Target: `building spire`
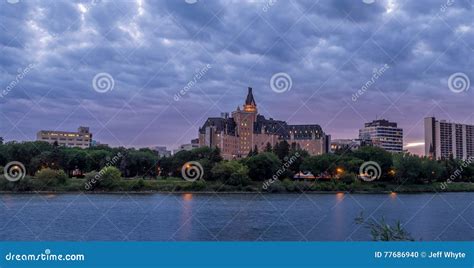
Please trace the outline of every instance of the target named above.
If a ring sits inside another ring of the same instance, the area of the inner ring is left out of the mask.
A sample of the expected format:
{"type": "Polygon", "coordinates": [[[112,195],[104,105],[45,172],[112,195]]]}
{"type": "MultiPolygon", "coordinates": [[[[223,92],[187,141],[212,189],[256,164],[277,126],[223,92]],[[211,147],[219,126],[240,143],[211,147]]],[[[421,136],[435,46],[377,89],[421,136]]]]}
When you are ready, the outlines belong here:
{"type": "Polygon", "coordinates": [[[245,103],[245,105],[254,106],[256,107],[257,106],[253,96],[252,89],[251,87],[248,87],[248,92],[247,97],[245,103]]]}

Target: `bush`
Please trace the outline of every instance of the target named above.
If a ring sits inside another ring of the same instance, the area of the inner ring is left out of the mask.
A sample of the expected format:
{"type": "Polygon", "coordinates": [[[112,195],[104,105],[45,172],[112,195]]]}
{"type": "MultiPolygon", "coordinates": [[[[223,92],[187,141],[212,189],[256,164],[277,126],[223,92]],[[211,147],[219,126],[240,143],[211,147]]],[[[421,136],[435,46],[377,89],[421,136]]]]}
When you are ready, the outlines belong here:
{"type": "Polygon", "coordinates": [[[30,176],[26,176],[23,178],[15,182],[12,182],[8,180],[3,176],[5,175],[0,175],[0,191],[18,191],[18,192],[35,190],[30,176]]]}
{"type": "Polygon", "coordinates": [[[118,188],[121,177],[121,173],[116,167],[110,166],[106,166],[98,172],[94,171],[84,174],[86,181],[86,186],[85,186],[87,190],[98,188],[107,189],[114,189],[118,188]]]}
{"type": "Polygon", "coordinates": [[[145,187],[145,183],[143,179],[140,179],[136,180],[132,186],[132,190],[136,190],[135,191],[143,189],[145,187]]]}
{"type": "Polygon", "coordinates": [[[47,185],[53,185],[64,184],[66,181],[68,177],[63,170],[58,170],[47,168],[45,168],[40,170],[35,174],[35,178],[47,185]]]}
{"type": "Polygon", "coordinates": [[[121,173],[116,167],[110,166],[109,167],[105,167],[98,173],[99,177],[99,186],[107,189],[113,189],[117,188],[121,179],[121,173]]]}
{"type": "Polygon", "coordinates": [[[245,186],[249,184],[250,180],[248,176],[248,168],[237,161],[224,161],[226,162],[221,162],[215,165],[212,169],[212,176],[216,179],[220,180],[229,185],[237,186],[240,185],[245,186]]]}
{"type": "Polygon", "coordinates": [[[286,190],[281,181],[277,180],[272,183],[265,189],[264,190],[271,193],[278,193],[285,192],[286,190]]]}
{"type": "Polygon", "coordinates": [[[340,179],[343,183],[350,184],[356,181],[357,178],[356,177],[353,173],[343,173],[345,174],[341,175],[340,179]]]}

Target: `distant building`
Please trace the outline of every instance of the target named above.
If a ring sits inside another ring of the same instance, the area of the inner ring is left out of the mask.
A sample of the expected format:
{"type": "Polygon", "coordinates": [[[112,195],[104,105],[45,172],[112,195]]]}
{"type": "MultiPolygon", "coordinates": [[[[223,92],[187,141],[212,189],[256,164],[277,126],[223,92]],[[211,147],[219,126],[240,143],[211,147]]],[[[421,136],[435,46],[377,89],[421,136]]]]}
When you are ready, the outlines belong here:
{"type": "Polygon", "coordinates": [[[80,126],[77,132],[58,131],[46,130],[40,130],[37,134],[37,141],[44,141],[52,144],[56,143],[61,146],[71,147],[90,148],[92,141],[92,133],[90,133],[89,128],[80,126]]]}
{"type": "Polygon", "coordinates": [[[390,152],[395,153],[403,152],[403,128],[398,128],[397,123],[393,122],[389,122],[388,120],[382,119],[380,120],[375,120],[369,123],[365,123],[364,128],[359,130],[359,139],[364,140],[370,140],[373,145],[384,149],[390,152]]]}
{"type": "Polygon", "coordinates": [[[333,139],[335,140],[331,140],[331,143],[330,148],[332,152],[334,152],[338,150],[351,150],[353,151],[359,149],[360,147],[373,145],[371,140],[353,139],[333,139]]]}
{"type": "Polygon", "coordinates": [[[168,148],[165,146],[156,146],[152,148],[152,149],[156,151],[160,157],[170,157],[171,155],[171,151],[166,149],[168,148]]]}
{"type": "Polygon", "coordinates": [[[174,154],[175,154],[181,151],[190,151],[192,150],[200,147],[198,143],[192,142],[196,140],[193,140],[191,143],[187,144],[181,144],[179,148],[174,150],[173,153],[174,154]]]}
{"type": "Polygon", "coordinates": [[[456,159],[466,159],[470,157],[474,157],[474,125],[470,125],[448,122],[444,120],[439,121],[434,117],[428,117],[424,119],[425,147],[425,155],[432,157],[433,159],[448,158],[451,156],[456,159]]]}
{"type": "Polygon", "coordinates": [[[278,142],[285,140],[291,144],[295,144],[302,149],[306,150],[310,155],[317,155],[329,152],[329,146],[330,136],[326,135],[320,126],[315,124],[301,125],[289,125],[286,121],[275,120],[271,118],[267,119],[262,115],[258,114],[256,102],[253,95],[252,88],[248,88],[247,96],[242,111],[239,105],[236,110],[231,115],[224,113],[219,117],[209,117],[199,130],[199,146],[219,147],[222,155],[224,159],[229,159],[245,157],[256,146],[259,151],[264,151],[268,142],[273,146],[278,142]]]}
{"type": "Polygon", "coordinates": [[[91,143],[91,147],[102,146],[110,147],[109,146],[108,144],[105,144],[95,140],[92,140],[91,143]]]}

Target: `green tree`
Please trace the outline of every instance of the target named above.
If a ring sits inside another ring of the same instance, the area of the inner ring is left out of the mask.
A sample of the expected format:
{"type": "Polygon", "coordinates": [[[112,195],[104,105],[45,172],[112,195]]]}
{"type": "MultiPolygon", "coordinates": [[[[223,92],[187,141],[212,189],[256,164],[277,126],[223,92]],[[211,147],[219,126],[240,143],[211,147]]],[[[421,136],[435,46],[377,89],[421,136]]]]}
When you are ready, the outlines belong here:
{"type": "Polygon", "coordinates": [[[321,155],[308,157],[305,159],[301,165],[301,169],[305,171],[309,171],[316,176],[319,174],[326,172],[332,175],[334,175],[336,172],[338,157],[332,154],[325,154],[321,155]]]}
{"type": "Polygon", "coordinates": [[[273,151],[272,144],[271,146],[270,142],[267,142],[264,152],[272,152],[273,151]]]}
{"type": "Polygon", "coordinates": [[[366,146],[360,148],[352,153],[351,154],[352,156],[360,159],[364,161],[373,161],[379,164],[382,170],[381,179],[387,179],[391,177],[387,175],[393,165],[392,158],[392,154],[389,152],[381,148],[373,146],[366,146]]]}
{"type": "Polygon", "coordinates": [[[244,159],[244,164],[248,167],[249,171],[249,177],[253,180],[257,181],[261,181],[269,179],[274,175],[281,166],[281,162],[275,154],[271,153],[266,153],[266,152],[244,159]]]}
{"type": "Polygon", "coordinates": [[[412,155],[408,153],[402,153],[393,155],[393,163],[395,170],[395,176],[398,182],[402,182],[406,181],[409,183],[420,183],[424,180],[421,177],[422,164],[420,158],[416,156],[412,155]]]}
{"type": "Polygon", "coordinates": [[[274,152],[280,160],[282,160],[287,156],[288,156],[290,150],[290,146],[288,142],[285,140],[283,140],[276,144],[274,148],[274,152]]]}
{"type": "Polygon", "coordinates": [[[212,169],[212,175],[216,180],[220,180],[227,184],[232,185],[242,185],[244,186],[249,184],[250,180],[248,176],[248,168],[242,164],[237,161],[233,160],[231,161],[223,161],[215,165],[212,169]]]}

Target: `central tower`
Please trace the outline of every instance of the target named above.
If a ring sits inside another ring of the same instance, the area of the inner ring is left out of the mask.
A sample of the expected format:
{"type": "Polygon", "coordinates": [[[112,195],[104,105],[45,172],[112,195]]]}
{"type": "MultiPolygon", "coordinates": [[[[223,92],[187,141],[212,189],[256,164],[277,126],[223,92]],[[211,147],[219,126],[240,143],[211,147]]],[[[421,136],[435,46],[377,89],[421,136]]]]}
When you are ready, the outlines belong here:
{"type": "Polygon", "coordinates": [[[253,149],[254,143],[254,125],[256,121],[257,117],[257,106],[252,92],[252,88],[249,87],[246,99],[242,110],[238,106],[237,110],[232,113],[232,117],[234,118],[236,125],[236,134],[238,137],[238,155],[241,156],[247,155],[249,151],[253,149]]]}
{"type": "Polygon", "coordinates": [[[248,92],[244,106],[244,111],[247,112],[253,113],[257,113],[257,106],[253,96],[252,89],[251,87],[248,87],[248,92]]]}

